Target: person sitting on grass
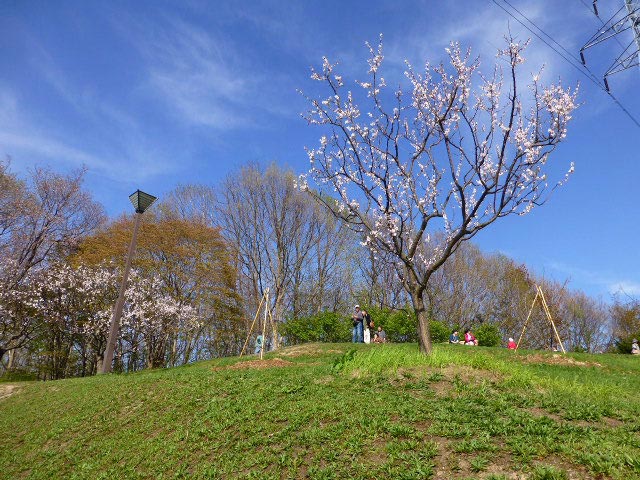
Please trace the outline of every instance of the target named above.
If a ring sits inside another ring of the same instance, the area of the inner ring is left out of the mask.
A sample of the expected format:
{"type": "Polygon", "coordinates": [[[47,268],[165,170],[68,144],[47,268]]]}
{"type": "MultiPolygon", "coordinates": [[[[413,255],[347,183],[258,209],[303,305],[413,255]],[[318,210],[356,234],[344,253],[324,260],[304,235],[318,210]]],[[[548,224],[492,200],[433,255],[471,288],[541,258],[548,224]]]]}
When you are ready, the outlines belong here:
{"type": "Polygon", "coordinates": [[[374,343],[386,343],[387,338],[386,337],[386,333],[381,326],[379,326],[374,338],[374,343]]]}
{"type": "Polygon", "coordinates": [[[459,342],[459,335],[457,330],[453,330],[449,338],[449,343],[452,344],[458,344],[459,342]]]}
{"type": "Polygon", "coordinates": [[[514,340],[513,338],[509,338],[509,339],[508,343],[507,348],[511,350],[515,350],[517,349],[517,345],[514,340]]]}
{"type": "Polygon", "coordinates": [[[474,335],[472,333],[470,329],[465,330],[464,340],[464,344],[467,345],[476,346],[478,345],[478,341],[474,335]]]}
{"type": "Polygon", "coordinates": [[[634,338],[632,342],[631,354],[637,355],[640,354],[640,348],[638,344],[638,340],[634,338]]]}

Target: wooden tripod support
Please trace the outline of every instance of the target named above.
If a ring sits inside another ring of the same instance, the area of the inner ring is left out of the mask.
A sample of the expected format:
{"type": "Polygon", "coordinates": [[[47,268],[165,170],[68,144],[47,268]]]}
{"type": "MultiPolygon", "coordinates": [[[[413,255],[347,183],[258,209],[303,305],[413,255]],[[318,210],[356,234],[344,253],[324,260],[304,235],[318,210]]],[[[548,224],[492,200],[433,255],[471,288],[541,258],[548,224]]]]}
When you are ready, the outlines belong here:
{"type": "MultiPolygon", "coordinates": [[[[266,343],[265,338],[267,323],[271,323],[270,324],[274,341],[275,343],[277,339],[277,327],[275,322],[273,319],[269,306],[269,288],[267,288],[262,297],[252,323],[241,352],[240,357],[243,355],[248,344],[261,311],[263,308],[264,314],[262,324],[262,346],[260,350],[260,359],[262,359],[266,343]]],[[[258,329],[261,327],[258,324],[258,329]]]]}
{"type": "Polygon", "coordinates": [[[516,350],[519,348],[520,344],[525,332],[527,325],[532,313],[537,300],[540,298],[541,304],[544,312],[548,320],[553,328],[554,333],[560,347],[563,353],[566,353],[562,342],[559,336],[556,326],[545,298],[542,289],[539,285],[536,285],[536,294],[527,317],[524,324],[522,332],[517,343],[516,350]]]}

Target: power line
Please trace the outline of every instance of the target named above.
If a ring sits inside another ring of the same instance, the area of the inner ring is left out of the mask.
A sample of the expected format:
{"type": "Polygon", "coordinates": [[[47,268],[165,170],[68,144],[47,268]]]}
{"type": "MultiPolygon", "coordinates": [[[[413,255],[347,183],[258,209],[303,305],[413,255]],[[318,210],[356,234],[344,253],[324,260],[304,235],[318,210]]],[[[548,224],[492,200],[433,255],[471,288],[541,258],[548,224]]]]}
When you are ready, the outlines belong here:
{"type": "MultiPolygon", "coordinates": [[[[575,66],[577,62],[577,58],[575,58],[573,53],[568,50],[562,45],[540,28],[536,24],[517,8],[511,4],[508,0],[503,0],[509,7],[516,11],[519,15],[525,19],[537,30],[543,35],[556,45],[568,55],[572,60],[572,64],[575,66]]],[[[596,79],[592,72],[588,72],[596,79]]]]}
{"type": "Polygon", "coordinates": [[[580,67],[571,59],[572,54],[550,36],[541,29],[532,21],[509,3],[507,0],[502,0],[508,5],[517,12],[527,21],[554,43],[560,46],[569,56],[569,58],[557,49],[502,5],[496,0],[491,1],[525,28],[536,37],[544,43],[562,58],[609,96],[614,102],[631,120],[640,129],[640,122],[622,105],[618,99],[599,82],[595,76],[586,66],[580,67]]]}

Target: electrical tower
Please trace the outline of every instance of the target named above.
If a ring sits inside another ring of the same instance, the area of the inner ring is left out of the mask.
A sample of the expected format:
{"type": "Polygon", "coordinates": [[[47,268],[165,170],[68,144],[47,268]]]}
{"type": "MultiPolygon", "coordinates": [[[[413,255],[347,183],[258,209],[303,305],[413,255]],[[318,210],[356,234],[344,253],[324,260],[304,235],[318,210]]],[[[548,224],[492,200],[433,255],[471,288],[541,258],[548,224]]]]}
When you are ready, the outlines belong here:
{"type": "MultiPolygon", "coordinates": [[[[633,38],[631,41],[604,74],[603,77],[606,90],[609,91],[609,87],[607,77],[614,74],[640,65],[640,0],[624,0],[625,4],[607,21],[601,20],[603,24],[602,28],[592,36],[580,50],[581,59],[583,64],[586,64],[584,53],[585,50],[614,37],[618,37],[622,33],[628,30],[632,30],[633,38]]],[[[593,9],[596,16],[600,18],[597,6],[597,0],[593,0],[593,9]]],[[[624,48],[624,44],[620,45],[624,48]]]]}

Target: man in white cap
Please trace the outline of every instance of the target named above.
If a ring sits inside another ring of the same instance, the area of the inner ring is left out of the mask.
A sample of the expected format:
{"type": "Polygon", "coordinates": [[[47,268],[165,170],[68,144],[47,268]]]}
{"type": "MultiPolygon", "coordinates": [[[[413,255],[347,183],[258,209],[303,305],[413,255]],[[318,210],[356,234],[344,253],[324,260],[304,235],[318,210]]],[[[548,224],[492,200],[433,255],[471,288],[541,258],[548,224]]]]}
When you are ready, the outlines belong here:
{"type": "Polygon", "coordinates": [[[363,334],[363,325],[364,317],[359,305],[355,305],[354,309],[354,313],[352,316],[353,325],[352,336],[352,343],[364,343],[363,334]]]}

